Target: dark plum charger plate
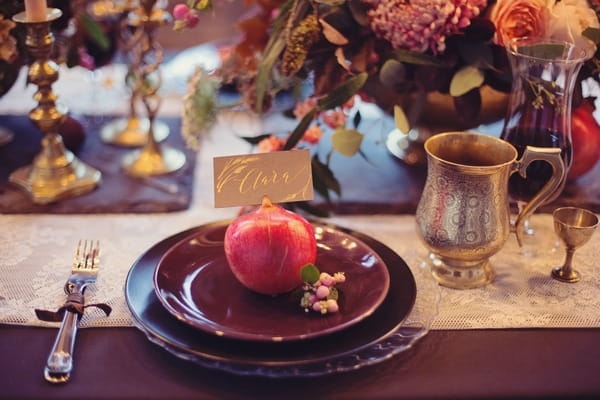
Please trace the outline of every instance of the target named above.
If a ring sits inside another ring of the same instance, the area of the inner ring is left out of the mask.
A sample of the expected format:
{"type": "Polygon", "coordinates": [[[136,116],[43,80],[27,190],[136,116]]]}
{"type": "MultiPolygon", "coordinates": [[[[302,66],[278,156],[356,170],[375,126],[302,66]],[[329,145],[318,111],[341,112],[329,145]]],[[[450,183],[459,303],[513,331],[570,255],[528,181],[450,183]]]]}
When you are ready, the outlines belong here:
{"type": "MultiPolygon", "coordinates": [[[[315,225],[327,226],[349,234],[365,243],[377,253],[385,263],[390,277],[390,286],[387,294],[380,306],[368,317],[361,322],[339,332],[313,339],[275,343],[238,340],[220,337],[199,330],[179,320],[164,308],[155,293],[153,282],[155,269],[163,255],[180,241],[193,234],[225,225],[228,222],[218,222],[190,229],[165,239],[151,247],[134,262],[127,276],[125,287],[125,297],[136,326],[152,341],[179,357],[193,361],[206,366],[236,373],[273,376],[288,376],[296,374],[287,370],[282,373],[277,372],[277,368],[297,368],[330,362],[358,352],[383,340],[396,332],[412,309],[416,298],[416,282],[406,263],[390,248],[367,235],[335,226],[320,224],[315,225]]],[[[222,241],[222,233],[212,239],[222,241]]]]}
{"type": "Polygon", "coordinates": [[[268,296],[255,293],[242,286],[234,276],[228,265],[224,251],[223,238],[227,224],[208,227],[193,233],[176,244],[164,254],[155,270],[154,285],[157,296],[165,308],[180,320],[206,332],[219,336],[243,340],[262,341],[282,341],[305,340],[339,331],[357,323],[371,315],[384,299],[389,289],[389,274],[384,262],[374,250],[358,239],[337,229],[318,225],[314,226],[317,243],[317,255],[316,264],[321,270],[332,274],[342,270],[346,275],[347,281],[340,285],[340,296],[338,300],[340,312],[324,315],[313,312],[305,313],[299,306],[299,291],[277,296],[268,296]]]}

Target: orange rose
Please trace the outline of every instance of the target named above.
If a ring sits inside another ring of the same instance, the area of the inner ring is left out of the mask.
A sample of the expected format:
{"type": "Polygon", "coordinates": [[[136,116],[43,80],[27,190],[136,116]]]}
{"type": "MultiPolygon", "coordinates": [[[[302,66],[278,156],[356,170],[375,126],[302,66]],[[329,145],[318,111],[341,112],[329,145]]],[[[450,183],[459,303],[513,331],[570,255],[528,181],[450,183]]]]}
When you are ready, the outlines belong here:
{"type": "Polygon", "coordinates": [[[505,45],[510,39],[527,36],[545,36],[550,15],[548,3],[552,3],[552,0],[498,0],[491,10],[490,19],[494,24],[496,28],[496,34],[494,38],[495,43],[501,45],[505,45]]]}

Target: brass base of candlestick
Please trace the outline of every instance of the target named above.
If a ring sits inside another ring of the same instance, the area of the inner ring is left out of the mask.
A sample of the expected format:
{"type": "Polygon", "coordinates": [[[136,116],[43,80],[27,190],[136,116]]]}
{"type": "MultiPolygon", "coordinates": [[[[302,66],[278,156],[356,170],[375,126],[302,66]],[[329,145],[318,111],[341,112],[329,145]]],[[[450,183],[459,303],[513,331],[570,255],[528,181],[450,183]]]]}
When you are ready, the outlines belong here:
{"type": "MultiPolygon", "coordinates": [[[[130,118],[120,118],[108,123],[101,128],[100,136],[103,142],[117,146],[128,147],[139,147],[148,142],[148,133],[150,124],[148,118],[128,117],[130,118]]],[[[169,127],[164,122],[158,121],[154,121],[153,127],[156,142],[160,142],[166,139],[169,134],[169,127]]]]}
{"type": "Polygon", "coordinates": [[[18,186],[29,194],[33,202],[37,204],[47,204],[67,198],[84,194],[93,190],[101,183],[101,172],[82,162],[63,146],[60,136],[55,137],[47,137],[42,140],[42,151],[34,160],[32,165],[20,168],[10,175],[9,181],[18,186]]]}
{"type": "Polygon", "coordinates": [[[157,148],[150,146],[146,146],[140,150],[136,150],[126,155],[122,161],[122,166],[126,174],[135,177],[144,177],[162,175],[177,171],[185,165],[186,158],[184,153],[177,149],[164,145],[162,145],[157,148]]]}

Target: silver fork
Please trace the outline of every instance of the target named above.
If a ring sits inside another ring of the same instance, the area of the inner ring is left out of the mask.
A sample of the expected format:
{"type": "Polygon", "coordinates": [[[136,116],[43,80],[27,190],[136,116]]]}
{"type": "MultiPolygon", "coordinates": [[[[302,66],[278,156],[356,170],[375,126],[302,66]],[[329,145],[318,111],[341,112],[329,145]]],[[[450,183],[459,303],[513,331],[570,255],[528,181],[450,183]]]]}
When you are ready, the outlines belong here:
{"type": "MultiPolygon", "coordinates": [[[[78,314],[71,311],[65,311],[60,329],[48,358],[46,366],[44,370],[44,376],[47,381],[54,383],[63,383],[68,381],[73,367],[73,356],[72,358],[77,327],[78,314]]],[[[75,294],[79,294],[83,295],[85,288],[90,284],[95,282],[97,277],[99,266],[99,241],[82,241],[80,240],[78,244],[71,273],[65,285],[64,290],[67,295],[75,294]]]]}

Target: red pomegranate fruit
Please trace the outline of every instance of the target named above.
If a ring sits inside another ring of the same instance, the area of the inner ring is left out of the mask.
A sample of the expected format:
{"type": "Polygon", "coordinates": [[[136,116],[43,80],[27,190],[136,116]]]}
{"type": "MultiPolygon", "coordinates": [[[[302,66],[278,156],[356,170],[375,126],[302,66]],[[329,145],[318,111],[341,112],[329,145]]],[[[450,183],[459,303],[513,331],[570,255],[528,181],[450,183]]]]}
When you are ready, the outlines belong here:
{"type": "Polygon", "coordinates": [[[227,228],[224,241],[225,254],[232,272],[242,285],[253,291],[263,294],[274,295],[289,292],[302,284],[301,270],[304,265],[315,262],[317,249],[314,231],[311,224],[301,216],[272,203],[266,196],[259,208],[234,220],[227,228]]]}
{"type": "Polygon", "coordinates": [[[580,106],[573,110],[571,120],[572,130],[573,161],[568,174],[568,179],[573,180],[587,173],[593,168],[600,158],[600,126],[593,115],[594,109],[592,104],[588,101],[583,101],[580,106]]]}

